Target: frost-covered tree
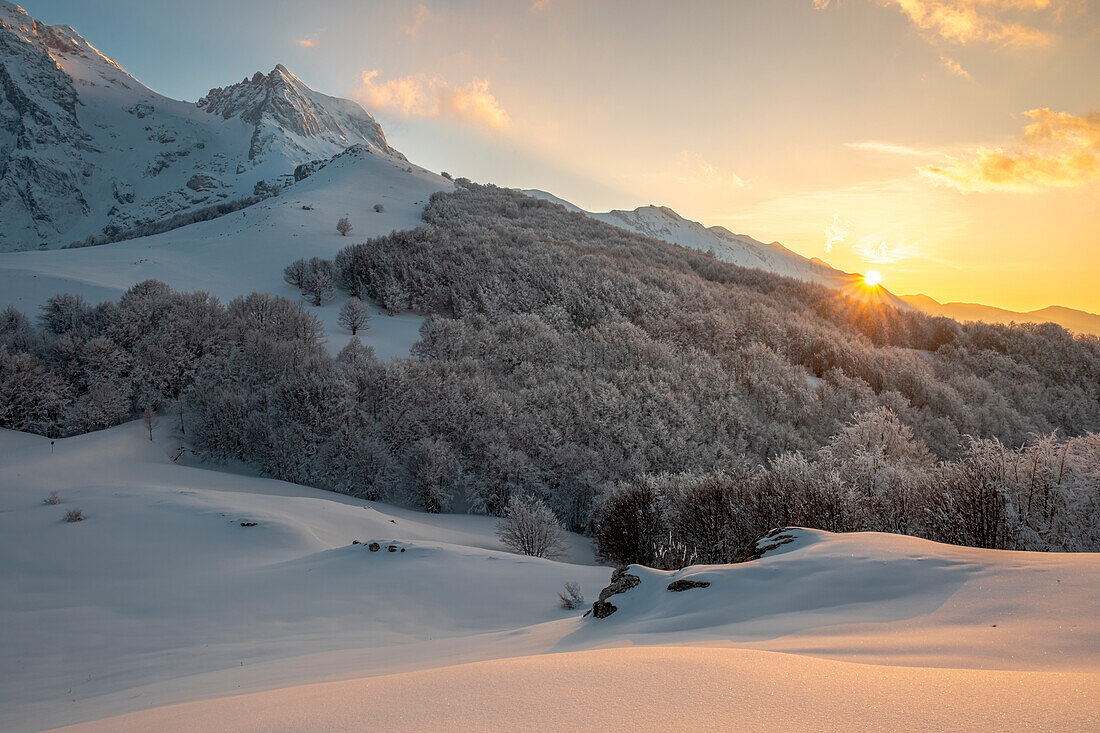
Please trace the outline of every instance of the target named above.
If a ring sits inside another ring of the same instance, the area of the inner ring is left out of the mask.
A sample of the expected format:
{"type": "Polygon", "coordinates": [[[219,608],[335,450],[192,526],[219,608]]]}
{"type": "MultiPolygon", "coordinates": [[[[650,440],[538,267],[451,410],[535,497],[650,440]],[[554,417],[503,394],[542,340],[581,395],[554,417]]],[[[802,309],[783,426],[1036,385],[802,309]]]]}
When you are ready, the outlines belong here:
{"type": "Polygon", "coordinates": [[[318,269],[307,274],[302,284],[302,293],[312,305],[319,306],[331,301],[335,294],[335,286],[329,274],[318,269]]]}
{"type": "Polygon", "coordinates": [[[368,324],[371,316],[369,307],[355,296],[350,296],[341,307],[338,317],[338,323],[349,330],[355,335],[368,324]]]}
{"type": "Polygon", "coordinates": [[[336,227],[341,236],[347,236],[352,231],[353,227],[348,217],[343,217],[338,220],[336,227]]]}
{"type": "Polygon", "coordinates": [[[82,296],[70,294],[60,294],[50,297],[42,307],[39,319],[44,328],[52,334],[62,334],[83,328],[91,315],[91,309],[82,296]]]}
{"type": "Polygon", "coordinates": [[[409,450],[408,460],[409,470],[414,480],[419,502],[428,513],[440,513],[448,508],[461,475],[461,466],[457,457],[448,443],[443,439],[426,437],[412,445],[409,450]]]}
{"type": "Polygon", "coordinates": [[[510,499],[496,530],[498,536],[506,547],[520,554],[543,558],[559,558],[567,554],[564,531],[554,513],[540,500],[515,495],[510,499]]]}

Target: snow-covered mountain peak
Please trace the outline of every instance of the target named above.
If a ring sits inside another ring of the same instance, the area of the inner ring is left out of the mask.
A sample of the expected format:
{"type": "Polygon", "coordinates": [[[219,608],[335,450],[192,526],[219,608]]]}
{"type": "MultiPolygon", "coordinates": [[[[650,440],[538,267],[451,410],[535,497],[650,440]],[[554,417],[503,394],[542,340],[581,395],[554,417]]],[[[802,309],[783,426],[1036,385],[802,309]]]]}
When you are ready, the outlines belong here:
{"type": "Polygon", "coordinates": [[[317,147],[335,146],[342,149],[355,144],[365,144],[386,153],[392,152],[379,125],[370,114],[355,102],[327,96],[312,90],[282,64],[278,64],[268,75],[259,72],[231,86],[211,89],[197,104],[199,108],[227,120],[237,118],[254,127],[256,131],[249,152],[249,160],[255,159],[268,152],[278,137],[293,136],[292,143],[304,151],[316,152],[317,147]]]}
{"type": "Polygon", "coordinates": [[[258,196],[271,195],[293,180],[297,165],[327,160],[353,146],[362,146],[408,168],[404,156],[390,148],[377,121],[357,103],[316,92],[282,65],[227,87],[212,89],[198,104],[170,99],[146,87],[69,25],[46,25],[13,3],[0,0],[0,251],[62,246],[73,243],[109,240],[140,232],[178,215],[204,217],[200,210],[234,210],[258,196]]]}

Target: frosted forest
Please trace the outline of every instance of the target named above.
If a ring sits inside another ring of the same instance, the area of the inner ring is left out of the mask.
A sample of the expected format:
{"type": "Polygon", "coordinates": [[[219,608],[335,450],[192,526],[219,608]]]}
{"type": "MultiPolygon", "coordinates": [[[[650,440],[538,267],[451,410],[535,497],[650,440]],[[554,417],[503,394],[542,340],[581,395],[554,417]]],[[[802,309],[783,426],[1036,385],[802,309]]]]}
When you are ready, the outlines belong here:
{"type": "Polygon", "coordinates": [[[547,507],[565,528],[594,536],[599,555],[609,562],[667,568],[744,560],[765,532],[783,526],[892,532],[987,549],[1100,551],[1100,338],[1071,335],[1059,326],[964,324],[841,294],[837,290],[719,261],[713,256],[628,232],[520,193],[459,179],[456,192],[433,194],[419,228],[350,244],[334,258],[287,262],[287,280],[302,289],[304,302],[373,300],[388,311],[427,314],[411,356],[383,362],[356,338],[335,357],[327,355],[322,325],[299,303],[259,292],[224,304],[204,292],[182,293],[152,279],[134,286],[117,302],[92,304],[75,295],[56,295],[36,314],[9,308],[0,315],[0,426],[60,438],[155,414],[171,415],[188,444],[208,461],[243,465],[275,478],[434,512],[504,513],[510,503],[547,507]]]}

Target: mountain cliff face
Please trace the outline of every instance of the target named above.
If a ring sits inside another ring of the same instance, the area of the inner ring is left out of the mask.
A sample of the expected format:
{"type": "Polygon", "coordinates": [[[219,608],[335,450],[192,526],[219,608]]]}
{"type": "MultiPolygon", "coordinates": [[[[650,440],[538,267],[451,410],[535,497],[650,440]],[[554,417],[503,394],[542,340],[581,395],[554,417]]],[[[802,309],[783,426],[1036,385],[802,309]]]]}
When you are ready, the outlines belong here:
{"type": "Polygon", "coordinates": [[[310,89],[281,64],[266,76],[258,72],[251,78],[229,87],[212,89],[196,106],[225,120],[236,118],[254,127],[248,154],[249,160],[255,160],[283,145],[289,145],[306,154],[316,156],[319,147],[344,149],[353,144],[368,144],[382,151],[391,152],[379,124],[356,103],[321,94],[310,89]]]}
{"type": "Polygon", "coordinates": [[[356,144],[373,153],[405,160],[387,144],[379,124],[356,103],[316,93],[281,65],[266,75],[259,73],[238,84],[212,90],[197,104],[169,99],[144,86],[70,27],[44,25],[16,5],[0,0],[0,251],[62,246],[94,236],[110,236],[173,216],[268,192],[291,181],[297,165],[330,157],[356,144]]]}

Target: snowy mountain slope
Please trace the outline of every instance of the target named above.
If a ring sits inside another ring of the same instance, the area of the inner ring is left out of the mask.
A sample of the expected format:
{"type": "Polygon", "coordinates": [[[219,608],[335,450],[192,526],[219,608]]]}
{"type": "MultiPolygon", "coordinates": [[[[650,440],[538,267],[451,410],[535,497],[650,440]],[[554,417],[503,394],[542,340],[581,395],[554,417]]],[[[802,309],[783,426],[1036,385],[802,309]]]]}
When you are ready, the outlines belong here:
{"type": "Polygon", "coordinates": [[[333,156],[351,145],[360,145],[403,162],[404,158],[389,147],[379,126],[358,104],[314,92],[280,65],[267,75],[259,74],[224,89],[214,89],[198,104],[169,99],[144,86],[70,27],[43,25],[14,4],[0,1],[0,252],[65,245],[92,235],[113,234],[178,214],[248,197],[292,179],[298,164],[333,156]]]}
{"type": "Polygon", "coordinates": [[[711,253],[721,260],[839,289],[850,297],[883,299],[895,307],[916,309],[930,315],[943,316],[960,321],[978,321],[988,323],[1055,323],[1075,333],[1100,335],[1100,315],[1055,305],[1029,312],[1018,312],[972,303],[940,303],[925,295],[897,296],[880,286],[872,290],[861,287],[862,275],[841,271],[816,258],[806,258],[775,242],[765,244],[746,235],[736,234],[721,226],[706,227],[701,223],[685,219],[667,206],[644,206],[631,211],[618,210],[602,213],[587,212],[571,203],[543,191],[532,189],[522,193],[563,205],[568,209],[628,230],[685,247],[711,253]]]}
{"type": "MultiPolygon", "coordinates": [[[[433,192],[454,187],[446,179],[366,146],[355,146],[281,194],[234,213],[153,236],[88,248],[0,253],[0,308],[10,304],[33,316],[48,298],[59,292],[79,293],[92,303],[116,298],[137,282],[154,277],[180,290],[205,290],[225,301],[254,291],[275,293],[298,300],[300,295],[282,280],[282,270],[296,258],[317,256],[331,258],[344,246],[367,238],[419,225],[422,208],[433,192]],[[334,227],[341,216],[349,216],[354,227],[349,237],[341,237],[334,227]],[[383,205],[383,212],[373,211],[376,204],[383,205]]],[[[405,354],[417,339],[420,317],[375,315],[362,341],[372,345],[381,358],[405,354]]],[[[335,323],[340,301],[315,310],[325,324],[330,349],[339,350],[351,336],[335,323]]]]}
{"type": "Polygon", "coordinates": [[[632,211],[616,210],[604,213],[587,212],[564,200],[539,190],[525,190],[526,194],[563,205],[568,209],[631,231],[685,247],[713,253],[716,258],[744,267],[759,269],[807,281],[817,282],[833,287],[849,287],[861,276],[842,272],[819,260],[805,258],[776,242],[765,244],[746,235],[736,234],[720,226],[707,227],[700,223],[685,219],[667,206],[643,206],[632,211]]]}
{"type": "Polygon", "coordinates": [[[87,730],[300,729],[306,725],[357,730],[367,718],[402,728],[473,725],[495,720],[556,720],[573,709],[572,728],[607,723],[624,730],[646,717],[726,725],[714,709],[749,722],[769,705],[738,710],[722,697],[821,700],[821,728],[843,727],[848,721],[870,728],[909,717],[933,727],[950,712],[973,710],[972,720],[1029,720],[1040,727],[1069,729],[1100,714],[1099,556],[986,551],[951,547],[906,537],[793,530],[797,540],[744,565],[695,567],[671,574],[634,566],[642,584],[611,599],[620,610],[600,621],[558,608],[555,595],[566,580],[577,580],[590,601],[607,582],[610,569],[593,566],[588,542],[573,535],[569,562],[538,561],[501,552],[489,517],[426,515],[280,482],[188,466],[171,432],[174,421],[164,417],[151,443],[141,422],[60,441],[0,430],[0,687],[0,729],[30,730],[155,708],[132,719],[106,721],[87,730]],[[673,594],[664,588],[680,577],[710,581],[712,586],[673,594]],[[66,525],[60,516],[71,507],[85,510],[86,521],[66,525]],[[49,490],[59,491],[63,505],[42,504],[49,490]],[[261,694],[210,701],[229,692],[261,694]],[[353,541],[382,543],[376,553],[353,541]]]}

